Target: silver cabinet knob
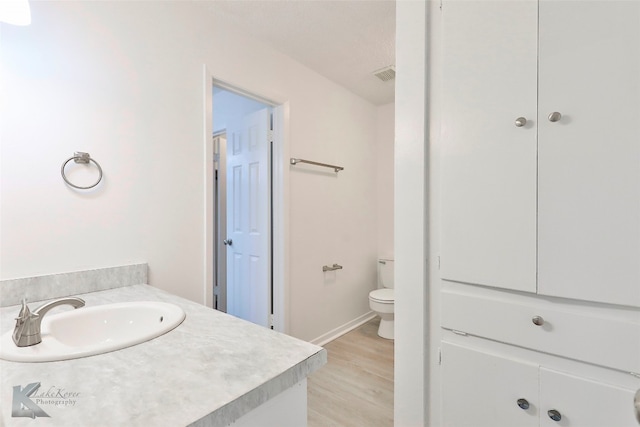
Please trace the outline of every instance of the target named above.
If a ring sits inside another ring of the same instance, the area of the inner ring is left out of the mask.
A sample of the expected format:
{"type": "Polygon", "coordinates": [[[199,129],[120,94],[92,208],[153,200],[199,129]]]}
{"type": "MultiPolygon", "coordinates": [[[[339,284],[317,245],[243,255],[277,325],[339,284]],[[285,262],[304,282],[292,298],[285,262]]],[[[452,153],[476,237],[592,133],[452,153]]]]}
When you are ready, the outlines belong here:
{"type": "Polygon", "coordinates": [[[517,404],[521,409],[525,410],[529,409],[530,406],[528,401],[526,399],[522,398],[521,398],[517,400],[517,404]]]}
{"type": "Polygon", "coordinates": [[[232,244],[232,239],[225,239],[224,241],[223,239],[223,244],[226,245],[231,246],[232,244]]]}
{"type": "Polygon", "coordinates": [[[561,113],[557,112],[553,112],[549,114],[548,119],[551,122],[556,122],[560,121],[562,117],[561,113]]]}
{"type": "Polygon", "coordinates": [[[534,316],[532,319],[532,321],[535,325],[540,326],[544,325],[544,321],[543,317],[539,316],[534,316]]]}
{"type": "Polygon", "coordinates": [[[562,418],[560,412],[554,409],[547,411],[548,416],[554,421],[560,421],[562,418]]]}
{"type": "Polygon", "coordinates": [[[526,125],[527,121],[527,119],[523,117],[518,117],[515,121],[515,126],[518,127],[522,127],[526,125]]]}
{"type": "Polygon", "coordinates": [[[640,425],[640,390],[639,388],[635,394],[634,400],[635,414],[637,420],[640,425]]]}

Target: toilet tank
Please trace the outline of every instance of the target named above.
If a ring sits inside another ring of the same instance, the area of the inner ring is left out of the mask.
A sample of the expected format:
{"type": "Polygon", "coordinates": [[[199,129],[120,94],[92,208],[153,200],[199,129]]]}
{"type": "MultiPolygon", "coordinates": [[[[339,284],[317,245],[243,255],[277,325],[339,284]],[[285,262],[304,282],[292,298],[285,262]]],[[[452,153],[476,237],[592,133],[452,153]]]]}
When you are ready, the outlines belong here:
{"type": "Polygon", "coordinates": [[[390,259],[378,259],[378,288],[394,288],[394,261],[390,259]]]}

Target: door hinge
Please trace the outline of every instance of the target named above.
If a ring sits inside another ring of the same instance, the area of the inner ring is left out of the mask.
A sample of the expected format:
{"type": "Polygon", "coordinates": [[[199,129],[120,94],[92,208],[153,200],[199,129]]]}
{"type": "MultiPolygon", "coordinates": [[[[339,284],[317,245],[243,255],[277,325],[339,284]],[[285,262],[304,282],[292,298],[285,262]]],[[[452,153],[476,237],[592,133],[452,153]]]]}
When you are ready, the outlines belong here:
{"type": "Polygon", "coordinates": [[[213,149],[214,155],[214,159],[218,159],[216,158],[219,157],[220,149],[220,143],[219,137],[214,137],[213,140],[213,145],[214,151],[213,149]]]}
{"type": "Polygon", "coordinates": [[[268,136],[268,141],[269,143],[273,143],[273,130],[269,130],[268,133],[267,138],[268,136]]]}
{"type": "Polygon", "coordinates": [[[439,256],[437,257],[438,261],[438,270],[440,270],[441,264],[441,257],[439,256]]]}
{"type": "Polygon", "coordinates": [[[438,348],[438,365],[442,365],[442,352],[441,348],[438,348]]]}

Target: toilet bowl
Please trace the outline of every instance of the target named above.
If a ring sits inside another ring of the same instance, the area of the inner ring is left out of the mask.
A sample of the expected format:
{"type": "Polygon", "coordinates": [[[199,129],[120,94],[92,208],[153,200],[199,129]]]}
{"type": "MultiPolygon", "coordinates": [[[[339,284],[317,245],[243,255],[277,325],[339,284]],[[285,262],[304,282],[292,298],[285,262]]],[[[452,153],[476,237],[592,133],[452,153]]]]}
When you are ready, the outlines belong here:
{"type": "Polygon", "coordinates": [[[378,333],[382,338],[390,339],[394,339],[394,305],[393,260],[387,259],[380,259],[378,262],[378,289],[374,290],[369,293],[369,303],[371,310],[381,317],[378,333]]]}

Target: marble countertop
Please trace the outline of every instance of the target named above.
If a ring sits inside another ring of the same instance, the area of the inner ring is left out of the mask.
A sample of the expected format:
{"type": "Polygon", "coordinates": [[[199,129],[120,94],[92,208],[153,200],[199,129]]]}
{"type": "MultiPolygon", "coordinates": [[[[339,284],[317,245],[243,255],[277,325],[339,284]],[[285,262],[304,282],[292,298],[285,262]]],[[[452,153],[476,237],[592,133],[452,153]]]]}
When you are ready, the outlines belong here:
{"type": "MultiPolygon", "coordinates": [[[[142,344],[106,354],[65,361],[40,363],[19,363],[0,360],[0,426],[171,426],[225,426],[303,379],[326,363],[326,351],[320,347],[262,327],[178,297],[147,285],[133,285],[110,290],[81,294],[87,307],[115,302],[132,301],[164,301],[179,305],[187,313],[184,322],[171,332],[142,344]],[[41,383],[36,395],[42,395],[39,406],[51,417],[26,418],[12,417],[14,386],[26,387],[30,383],[41,383]]],[[[19,309],[17,305],[0,309],[0,333],[12,330],[19,309]]],[[[40,305],[31,303],[32,309],[40,305]]]]}

